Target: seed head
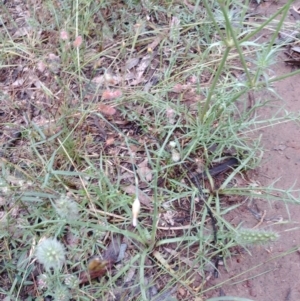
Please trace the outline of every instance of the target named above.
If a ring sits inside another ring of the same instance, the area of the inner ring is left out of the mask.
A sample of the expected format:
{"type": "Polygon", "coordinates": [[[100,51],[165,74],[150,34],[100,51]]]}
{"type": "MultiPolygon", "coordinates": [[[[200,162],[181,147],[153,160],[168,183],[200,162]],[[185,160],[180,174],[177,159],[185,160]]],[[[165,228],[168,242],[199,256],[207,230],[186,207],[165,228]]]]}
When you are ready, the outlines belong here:
{"type": "Polygon", "coordinates": [[[37,283],[38,287],[40,290],[47,289],[49,286],[49,282],[50,280],[48,275],[44,273],[44,274],[39,275],[37,278],[37,283]]]}
{"type": "Polygon", "coordinates": [[[65,286],[59,286],[58,288],[57,286],[54,292],[54,296],[53,296],[55,301],[69,301],[71,297],[71,295],[69,289],[65,286]]]}
{"type": "Polygon", "coordinates": [[[67,196],[63,195],[61,197],[54,202],[54,207],[58,215],[63,218],[68,219],[76,219],[76,218],[78,215],[79,209],[78,211],[78,206],[76,202],[67,196]]]}
{"type": "Polygon", "coordinates": [[[60,270],[65,261],[65,251],[64,246],[60,242],[53,238],[45,238],[44,240],[40,241],[36,249],[36,257],[39,262],[44,265],[45,269],[48,271],[52,268],[55,270],[60,270]]]}
{"type": "Polygon", "coordinates": [[[275,232],[271,231],[258,230],[252,229],[240,229],[237,234],[237,235],[236,239],[239,244],[244,245],[262,244],[269,243],[276,240],[277,239],[279,235],[275,232]]]}
{"type": "Polygon", "coordinates": [[[77,276],[69,274],[65,276],[65,280],[64,281],[67,287],[71,288],[72,289],[78,288],[79,284],[79,280],[77,276]]]}

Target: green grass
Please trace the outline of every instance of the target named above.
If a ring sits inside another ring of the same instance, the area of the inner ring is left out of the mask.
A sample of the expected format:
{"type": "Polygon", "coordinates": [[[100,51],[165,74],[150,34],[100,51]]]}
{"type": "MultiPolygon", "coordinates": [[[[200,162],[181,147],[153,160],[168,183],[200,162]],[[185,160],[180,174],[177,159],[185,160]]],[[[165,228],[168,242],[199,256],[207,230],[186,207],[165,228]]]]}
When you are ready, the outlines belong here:
{"type": "Polygon", "coordinates": [[[44,1],[38,4],[0,5],[5,14],[1,17],[0,83],[1,87],[1,138],[3,151],[1,161],[1,261],[0,296],[9,300],[30,300],[50,295],[55,300],[105,300],[123,294],[123,300],[175,300],[180,287],[185,293],[180,300],[202,297],[211,289],[205,281],[213,275],[213,266],[216,256],[222,255],[225,264],[239,246],[247,247],[253,243],[248,236],[243,240],[245,229],[229,224],[225,215],[240,206],[244,197],[253,198],[262,193],[261,198],[298,203],[291,190],[285,191],[272,187],[254,187],[245,182],[241,188],[234,185],[234,178],[259,164],[262,151],[257,129],[299,119],[297,115],[289,113],[279,114],[267,120],[260,119],[258,108],[269,104],[270,99],[255,97],[255,102],[249,109],[248,94],[263,91],[275,92],[272,84],[284,77],[273,77],[272,69],[279,47],[273,45],[280,29],[290,25],[283,23],[291,2],[280,8],[274,17],[254,23],[247,22],[248,4],[236,1],[188,1],[193,8],[175,1],[111,1],[62,1],[44,1]],[[107,256],[105,251],[116,237],[121,237],[127,248],[123,259],[103,277],[81,286],[76,281],[87,265],[91,256],[107,256]],[[189,179],[191,170],[206,170],[224,159],[228,153],[239,158],[239,165],[220,180],[209,179],[202,196],[189,179]],[[44,237],[55,238],[65,246],[64,266],[45,270],[46,265],[35,259],[38,242],[44,237]],[[132,225],[132,203],[137,197],[142,204],[136,229],[132,225]],[[260,43],[259,36],[266,29],[273,33],[269,43],[260,43]],[[216,220],[219,240],[214,243],[210,211],[216,220]],[[241,201],[229,206],[223,196],[241,196],[241,201]],[[180,155],[179,160],[172,160],[172,152],[180,155]],[[82,43],[73,44],[78,36],[82,36],[82,43]],[[65,284],[67,275],[75,276],[65,284]],[[117,90],[118,97],[110,96],[117,90]]]}

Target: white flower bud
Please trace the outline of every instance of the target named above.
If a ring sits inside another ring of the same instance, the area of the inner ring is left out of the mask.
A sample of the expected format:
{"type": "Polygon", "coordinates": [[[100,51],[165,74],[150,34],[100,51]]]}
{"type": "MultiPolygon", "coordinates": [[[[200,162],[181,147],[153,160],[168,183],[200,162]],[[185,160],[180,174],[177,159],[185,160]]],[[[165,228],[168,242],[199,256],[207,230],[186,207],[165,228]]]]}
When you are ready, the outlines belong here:
{"type": "Polygon", "coordinates": [[[174,149],[172,151],[172,160],[173,162],[177,162],[180,161],[181,157],[180,159],[180,155],[178,151],[174,149]]]}
{"type": "Polygon", "coordinates": [[[140,210],[141,204],[140,206],[140,202],[138,198],[136,198],[132,205],[132,223],[135,228],[137,225],[137,218],[140,210]]]}
{"type": "Polygon", "coordinates": [[[169,145],[171,148],[175,148],[176,146],[176,142],[175,141],[171,141],[170,140],[169,145]]]}

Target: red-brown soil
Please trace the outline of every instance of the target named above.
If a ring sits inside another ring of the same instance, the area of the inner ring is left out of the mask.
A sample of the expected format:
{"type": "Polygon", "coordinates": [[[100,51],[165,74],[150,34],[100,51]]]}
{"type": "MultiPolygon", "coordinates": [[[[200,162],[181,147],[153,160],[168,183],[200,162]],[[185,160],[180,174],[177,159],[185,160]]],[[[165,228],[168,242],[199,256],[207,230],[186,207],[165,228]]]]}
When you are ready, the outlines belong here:
{"type": "MultiPolygon", "coordinates": [[[[299,205],[287,205],[283,202],[270,202],[261,200],[255,201],[261,212],[266,212],[266,218],[270,218],[282,216],[284,222],[276,225],[265,221],[258,228],[263,229],[270,228],[281,233],[278,241],[267,246],[256,246],[250,248],[251,256],[246,253],[242,254],[227,261],[228,269],[221,268],[221,275],[219,279],[213,281],[214,284],[222,284],[222,290],[216,289],[213,296],[217,297],[221,294],[258,301],[295,301],[300,300],[299,272],[300,260],[300,253],[296,250],[300,247],[300,201],[299,193],[294,195],[299,201],[299,205]]],[[[276,126],[264,128],[255,134],[262,134],[262,142],[265,152],[260,166],[250,177],[264,186],[270,186],[273,182],[275,187],[285,190],[291,189],[299,191],[300,166],[300,126],[295,122],[287,122],[276,126]]],[[[282,99],[273,103],[275,107],[262,109],[258,114],[263,118],[272,117],[283,105],[289,112],[300,113],[300,74],[274,84],[275,89],[282,99]]],[[[282,52],[273,68],[277,76],[294,71],[296,67],[287,66],[282,60],[287,59],[282,52]]],[[[234,217],[237,224],[243,221],[249,228],[257,225],[257,220],[245,210],[234,217]]],[[[268,14],[276,11],[280,4],[273,3],[269,8],[268,14]]],[[[290,21],[295,22],[290,15],[290,21]]],[[[268,98],[273,97],[267,94],[268,98]]]]}

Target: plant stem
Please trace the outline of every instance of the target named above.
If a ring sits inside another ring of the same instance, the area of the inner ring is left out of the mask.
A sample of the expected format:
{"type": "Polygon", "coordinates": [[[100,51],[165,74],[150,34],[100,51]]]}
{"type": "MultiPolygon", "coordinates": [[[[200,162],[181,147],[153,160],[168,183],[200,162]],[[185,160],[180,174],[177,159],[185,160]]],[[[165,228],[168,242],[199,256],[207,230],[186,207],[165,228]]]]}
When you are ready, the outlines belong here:
{"type": "Polygon", "coordinates": [[[209,90],[209,93],[205,102],[203,110],[199,111],[201,112],[200,118],[200,122],[203,124],[205,116],[209,108],[209,106],[212,96],[215,91],[215,88],[216,86],[222,71],[228,56],[230,49],[230,47],[227,47],[225,50],[224,54],[221,61],[216,73],[213,81],[211,86],[209,90]]]}

